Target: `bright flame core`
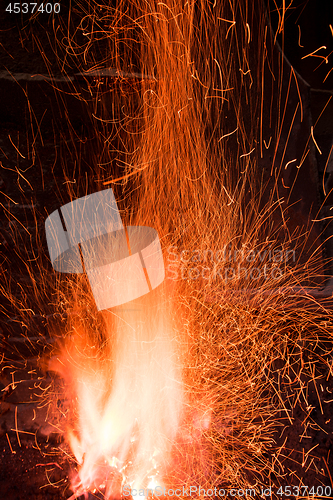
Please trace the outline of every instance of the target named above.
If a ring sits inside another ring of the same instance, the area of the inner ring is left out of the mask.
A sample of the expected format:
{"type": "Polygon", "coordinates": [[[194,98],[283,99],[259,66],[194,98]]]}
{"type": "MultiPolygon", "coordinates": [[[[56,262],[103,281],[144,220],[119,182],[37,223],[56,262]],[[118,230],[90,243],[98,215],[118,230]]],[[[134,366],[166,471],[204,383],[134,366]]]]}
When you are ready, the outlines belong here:
{"type": "Polygon", "coordinates": [[[70,431],[69,439],[72,450],[79,464],[79,476],[73,481],[73,489],[77,494],[104,486],[106,498],[120,494],[120,489],[124,484],[140,488],[146,488],[166,474],[170,465],[171,453],[181,421],[184,402],[181,361],[184,354],[185,345],[170,310],[170,303],[163,286],[138,300],[131,302],[112,311],[104,311],[105,337],[99,346],[89,339],[88,335],[76,328],[61,356],[57,369],[66,381],[73,399],[76,414],[74,426],[70,431]]]}

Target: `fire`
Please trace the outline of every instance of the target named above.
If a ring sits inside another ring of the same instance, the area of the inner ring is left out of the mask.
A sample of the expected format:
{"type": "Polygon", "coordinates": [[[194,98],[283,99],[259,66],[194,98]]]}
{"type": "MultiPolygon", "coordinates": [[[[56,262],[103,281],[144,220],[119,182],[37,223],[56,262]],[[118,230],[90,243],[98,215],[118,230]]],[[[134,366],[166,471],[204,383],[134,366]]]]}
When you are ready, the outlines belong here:
{"type": "Polygon", "coordinates": [[[76,495],[98,488],[105,487],[105,498],[121,495],[121,488],[125,485],[140,489],[160,485],[172,462],[172,452],[183,417],[185,400],[183,376],[183,362],[186,346],[183,333],[166,289],[163,286],[141,298],[103,313],[105,326],[102,343],[82,329],[75,329],[68,339],[59,358],[53,364],[52,369],[57,370],[64,379],[74,404],[72,426],[69,431],[69,441],[79,466],[79,473],[72,484],[76,495]]]}

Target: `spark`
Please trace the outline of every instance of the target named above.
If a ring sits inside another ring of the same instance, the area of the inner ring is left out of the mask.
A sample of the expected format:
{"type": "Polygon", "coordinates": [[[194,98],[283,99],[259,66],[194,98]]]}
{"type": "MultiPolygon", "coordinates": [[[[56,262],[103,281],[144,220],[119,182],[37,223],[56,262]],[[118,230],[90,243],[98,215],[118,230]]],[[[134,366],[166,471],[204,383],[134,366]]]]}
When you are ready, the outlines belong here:
{"type": "Polygon", "coordinates": [[[316,147],[320,155],[321,153],[322,155],[322,152],[319,147],[314,137],[313,128],[313,126],[311,126],[311,136],[316,147]]]}
{"type": "Polygon", "coordinates": [[[328,72],[323,81],[324,83],[328,77],[333,70],[333,68],[331,68],[328,72]]]}
{"type": "Polygon", "coordinates": [[[27,177],[24,177],[21,171],[16,167],[15,168],[16,172],[20,175],[19,176],[23,178],[27,183],[33,192],[33,188],[31,184],[26,178],[27,177]]]}
{"type": "Polygon", "coordinates": [[[16,454],[16,451],[14,451],[11,444],[10,439],[8,435],[8,433],[6,433],[6,437],[11,451],[13,453],[11,454],[16,454]]]}
{"type": "Polygon", "coordinates": [[[15,430],[19,447],[21,447],[21,443],[20,441],[18,429],[17,422],[17,415],[18,407],[16,404],[15,409],[15,430]]]}
{"type": "Polygon", "coordinates": [[[240,158],[248,156],[255,150],[255,146],[252,150],[247,153],[244,154],[239,157],[240,158]]]}
{"type": "Polygon", "coordinates": [[[251,40],[251,34],[250,27],[248,23],[246,23],[246,27],[248,36],[248,40],[247,43],[249,44],[251,40]]]}
{"type": "Polygon", "coordinates": [[[136,170],[130,173],[123,176],[119,177],[118,178],[103,182],[103,185],[109,185],[120,181],[126,179],[126,180],[132,176],[136,175],[141,171],[145,169],[147,167],[143,167],[143,168],[136,170]]]}
{"type": "Polygon", "coordinates": [[[62,470],[64,469],[56,462],[52,462],[50,463],[42,464],[42,463],[34,465],[37,467],[40,466],[42,467],[51,466],[53,465],[57,467],[62,470]]]}
{"type": "Polygon", "coordinates": [[[26,158],[18,149],[13,142],[10,135],[8,135],[8,137],[11,143],[20,156],[25,159],[26,158]]]}
{"type": "Polygon", "coordinates": [[[267,145],[265,139],[263,139],[264,144],[266,149],[269,149],[271,143],[272,137],[271,135],[268,142],[268,143],[267,145]]]}
{"type": "Polygon", "coordinates": [[[235,130],[229,133],[225,134],[221,137],[219,138],[218,142],[219,142],[224,138],[229,136],[235,133],[238,129],[238,126],[235,130]]]}
{"type": "Polygon", "coordinates": [[[325,457],[322,457],[327,470],[330,481],[332,486],[333,486],[333,482],[331,472],[330,474],[330,470],[328,464],[328,458],[327,456],[327,460],[326,462],[325,457]]]}
{"type": "Polygon", "coordinates": [[[327,48],[326,46],[322,46],[320,47],[311,53],[304,56],[300,59],[304,59],[308,57],[315,57],[322,58],[327,64],[328,62],[328,57],[326,56],[316,55],[316,54],[319,50],[324,49],[326,50],[327,48]]]}
{"type": "Polygon", "coordinates": [[[297,162],[297,158],[292,160],[291,160],[288,162],[287,163],[284,168],[286,171],[287,168],[290,164],[295,162],[296,160],[297,162]]]}
{"type": "Polygon", "coordinates": [[[13,204],[18,205],[18,202],[16,202],[10,197],[5,193],[1,191],[0,192],[0,193],[8,198],[13,204]]]}
{"type": "Polygon", "coordinates": [[[218,17],[217,19],[223,21],[230,23],[231,23],[231,25],[228,29],[226,35],[226,39],[228,38],[229,32],[233,26],[234,27],[236,25],[236,21],[233,21],[218,17]]]}
{"type": "Polygon", "coordinates": [[[296,25],[298,26],[299,37],[298,35],[298,43],[299,47],[304,47],[303,44],[302,46],[300,42],[301,38],[301,30],[300,25],[296,25]]]}
{"type": "Polygon", "coordinates": [[[224,185],[222,187],[224,191],[227,195],[230,201],[231,202],[227,205],[229,206],[236,201],[229,195],[229,194],[227,190],[224,185]]]}
{"type": "Polygon", "coordinates": [[[327,160],[325,165],[323,174],[322,179],[322,187],[325,198],[327,194],[327,192],[326,194],[325,181],[325,176],[326,172],[331,156],[333,149],[333,143],[330,149],[329,156],[328,154],[327,160]]]}

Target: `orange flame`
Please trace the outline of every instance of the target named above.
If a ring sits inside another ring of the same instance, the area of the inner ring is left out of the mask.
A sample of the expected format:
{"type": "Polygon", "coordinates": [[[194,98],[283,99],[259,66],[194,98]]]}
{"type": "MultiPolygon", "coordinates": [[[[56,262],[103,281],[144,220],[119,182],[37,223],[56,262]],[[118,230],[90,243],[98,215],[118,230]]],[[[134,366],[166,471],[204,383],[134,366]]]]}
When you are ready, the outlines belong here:
{"type": "Polygon", "coordinates": [[[78,477],[72,482],[75,495],[101,487],[106,488],[105,498],[120,494],[120,488],[125,484],[140,488],[151,488],[153,484],[159,484],[169,467],[172,449],[181,421],[184,404],[184,393],[182,377],[182,360],[185,348],[184,340],[172,314],[166,288],[162,286],[142,298],[112,310],[104,311],[105,329],[103,342],[98,346],[97,339],[93,339],[77,326],[61,355],[56,368],[66,381],[74,401],[75,415],[69,435],[70,445],[79,465],[78,477]]]}

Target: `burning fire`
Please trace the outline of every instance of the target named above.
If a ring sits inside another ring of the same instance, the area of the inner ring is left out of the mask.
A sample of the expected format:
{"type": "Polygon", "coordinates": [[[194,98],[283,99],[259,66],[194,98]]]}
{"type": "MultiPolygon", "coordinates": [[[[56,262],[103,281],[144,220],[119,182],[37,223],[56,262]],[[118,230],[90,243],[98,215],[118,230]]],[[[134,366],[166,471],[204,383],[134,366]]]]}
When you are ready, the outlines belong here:
{"type": "Polygon", "coordinates": [[[175,312],[164,286],[146,296],[103,313],[105,324],[100,343],[86,331],[83,326],[74,329],[54,367],[67,382],[68,390],[74,402],[73,413],[73,425],[69,431],[69,442],[79,465],[79,473],[72,484],[76,495],[98,488],[105,488],[105,497],[120,496],[124,484],[133,488],[150,488],[152,483],[160,486],[172,462],[172,452],[181,424],[184,411],[183,361],[186,344],[179,323],[175,318],[175,312]]]}

